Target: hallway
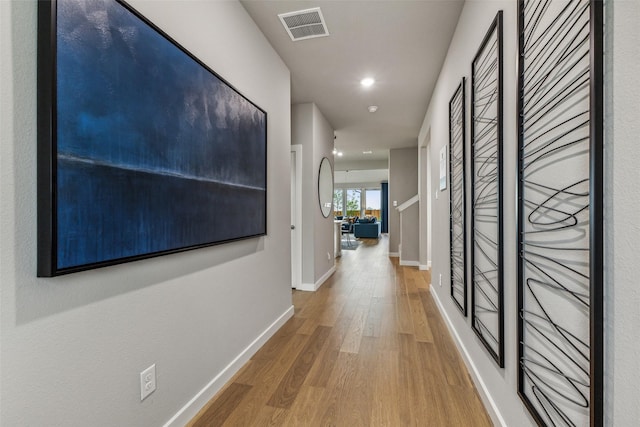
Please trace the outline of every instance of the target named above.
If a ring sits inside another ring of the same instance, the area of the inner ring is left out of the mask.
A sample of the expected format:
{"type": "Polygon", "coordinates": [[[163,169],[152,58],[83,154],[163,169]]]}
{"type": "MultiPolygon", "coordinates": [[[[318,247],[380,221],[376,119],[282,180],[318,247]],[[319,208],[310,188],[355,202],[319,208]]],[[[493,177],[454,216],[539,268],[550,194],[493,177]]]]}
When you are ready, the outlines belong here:
{"type": "Polygon", "coordinates": [[[338,260],[336,272],[316,293],[293,291],[295,314],[240,371],[216,397],[204,407],[190,425],[194,427],[209,426],[464,426],[490,426],[491,422],[470,379],[465,366],[429,292],[430,273],[397,265],[397,258],[388,258],[388,237],[384,235],[380,240],[363,239],[357,250],[345,250],[338,260]]]}

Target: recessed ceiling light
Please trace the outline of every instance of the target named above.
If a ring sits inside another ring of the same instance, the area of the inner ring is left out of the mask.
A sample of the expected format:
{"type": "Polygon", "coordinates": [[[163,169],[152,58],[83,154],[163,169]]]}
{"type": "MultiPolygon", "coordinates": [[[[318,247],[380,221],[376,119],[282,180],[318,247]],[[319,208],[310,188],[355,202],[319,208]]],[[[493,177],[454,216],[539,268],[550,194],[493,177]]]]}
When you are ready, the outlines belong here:
{"type": "Polygon", "coordinates": [[[337,149],[334,148],[332,152],[333,155],[336,155],[338,153],[337,149]]]}
{"type": "Polygon", "coordinates": [[[379,106],[372,105],[368,107],[368,111],[371,113],[375,113],[377,111],[378,107],[379,106]]]}
{"type": "Polygon", "coordinates": [[[360,83],[362,84],[361,85],[365,87],[369,87],[373,85],[375,82],[374,78],[369,77],[362,79],[360,83]]]}
{"type": "Polygon", "coordinates": [[[338,151],[337,155],[340,157],[344,156],[342,155],[344,154],[340,151],[338,151]]]}
{"type": "Polygon", "coordinates": [[[372,151],[370,150],[366,150],[368,151],[363,151],[363,154],[372,154],[372,151]]]}

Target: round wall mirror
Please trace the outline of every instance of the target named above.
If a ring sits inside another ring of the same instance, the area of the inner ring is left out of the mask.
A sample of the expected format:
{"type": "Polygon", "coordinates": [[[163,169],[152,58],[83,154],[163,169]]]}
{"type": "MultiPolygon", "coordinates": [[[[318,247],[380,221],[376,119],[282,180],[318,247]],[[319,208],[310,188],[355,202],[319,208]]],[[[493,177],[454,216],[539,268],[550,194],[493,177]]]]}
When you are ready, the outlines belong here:
{"type": "Polygon", "coordinates": [[[318,193],[320,208],[322,213],[325,218],[329,216],[332,210],[333,192],[333,174],[330,162],[328,158],[324,157],[320,164],[318,183],[318,193]]]}

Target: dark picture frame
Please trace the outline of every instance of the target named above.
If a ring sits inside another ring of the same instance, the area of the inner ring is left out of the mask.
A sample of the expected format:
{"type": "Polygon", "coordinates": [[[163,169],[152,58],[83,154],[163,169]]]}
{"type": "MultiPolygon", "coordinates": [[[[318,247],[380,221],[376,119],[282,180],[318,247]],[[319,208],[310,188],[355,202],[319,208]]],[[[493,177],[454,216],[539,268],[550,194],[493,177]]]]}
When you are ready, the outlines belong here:
{"type": "Polygon", "coordinates": [[[471,258],[471,322],[472,328],[486,349],[499,367],[504,368],[504,304],[503,219],[503,21],[503,12],[499,10],[486,34],[472,63],[471,118],[471,234],[470,238],[471,258]]]}
{"type": "Polygon", "coordinates": [[[38,1],[38,276],[50,277],[265,235],[267,231],[267,113],[243,95],[213,70],[125,2],[118,0],[87,2],[80,0],[38,1]]]}
{"type": "Polygon", "coordinates": [[[466,146],[465,101],[465,78],[463,77],[461,82],[455,91],[449,102],[449,173],[450,189],[449,194],[450,218],[450,293],[455,305],[459,308],[463,315],[467,317],[467,263],[466,250],[467,246],[466,215],[467,209],[465,185],[466,146]]]}
{"type": "Polygon", "coordinates": [[[603,57],[603,2],[593,0],[556,4],[518,0],[518,39],[519,43],[518,90],[518,394],[538,425],[603,425],[603,57]]]}

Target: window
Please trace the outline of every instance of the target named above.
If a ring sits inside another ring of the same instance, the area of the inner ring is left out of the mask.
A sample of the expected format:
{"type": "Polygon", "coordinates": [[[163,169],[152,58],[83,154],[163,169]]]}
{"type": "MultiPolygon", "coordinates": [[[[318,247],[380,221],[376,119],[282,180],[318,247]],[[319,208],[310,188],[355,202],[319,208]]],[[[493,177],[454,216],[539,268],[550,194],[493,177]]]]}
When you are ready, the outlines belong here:
{"type": "Polygon", "coordinates": [[[365,189],[365,215],[375,217],[379,220],[381,217],[381,189],[365,189]]]}
{"type": "Polygon", "coordinates": [[[346,206],[347,216],[352,217],[361,217],[361,195],[362,189],[347,189],[346,196],[347,194],[346,206]]]}
{"type": "Polygon", "coordinates": [[[380,188],[336,188],[334,191],[334,211],[336,216],[355,217],[361,217],[368,216],[377,218],[379,221],[381,218],[381,192],[380,188]]]}
{"type": "Polygon", "coordinates": [[[333,203],[334,205],[334,215],[337,216],[342,216],[344,215],[343,210],[343,206],[344,190],[342,189],[334,189],[333,203]]]}

